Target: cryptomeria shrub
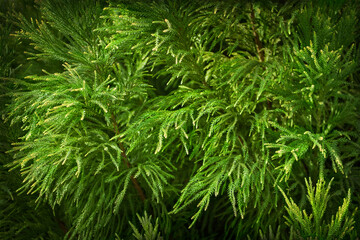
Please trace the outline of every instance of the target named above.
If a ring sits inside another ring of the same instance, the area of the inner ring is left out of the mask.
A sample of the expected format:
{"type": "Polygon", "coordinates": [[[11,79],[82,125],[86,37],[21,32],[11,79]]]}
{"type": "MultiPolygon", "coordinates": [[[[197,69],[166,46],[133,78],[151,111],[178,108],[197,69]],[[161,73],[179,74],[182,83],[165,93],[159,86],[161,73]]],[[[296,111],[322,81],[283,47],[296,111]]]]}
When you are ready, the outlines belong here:
{"type": "Polygon", "coordinates": [[[309,239],[356,238],[360,230],[356,227],[359,184],[359,46],[358,1],[330,3],[325,1],[307,2],[292,1],[284,5],[267,2],[252,3],[237,1],[111,1],[107,4],[93,1],[40,1],[40,18],[34,21],[19,14],[17,36],[32,41],[34,48],[29,50],[32,59],[42,62],[45,66],[63,64],[60,69],[49,68],[34,75],[13,79],[15,90],[10,93],[12,100],[5,119],[14,126],[21,125],[22,135],[8,154],[15,159],[7,166],[14,172],[20,171],[24,181],[19,192],[36,195],[38,203],[48,204],[63,214],[61,223],[68,237],[76,239],[162,239],[277,239],[298,238],[309,239]]]}

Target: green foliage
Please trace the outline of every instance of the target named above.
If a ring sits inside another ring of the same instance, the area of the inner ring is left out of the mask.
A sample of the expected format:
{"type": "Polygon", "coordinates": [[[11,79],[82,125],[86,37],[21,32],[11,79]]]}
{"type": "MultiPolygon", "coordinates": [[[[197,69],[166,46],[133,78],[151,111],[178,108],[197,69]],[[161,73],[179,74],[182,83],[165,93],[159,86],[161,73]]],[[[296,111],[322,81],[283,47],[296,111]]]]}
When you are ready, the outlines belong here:
{"type": "Polygon", "coordinates": [[[34,45],[27,48],[28,63],[40,64],[43,71],[23,71],[9,79],[12,85],[5,97],[12,97],[5,118],[11,129],[22,129],[15,139],[8,140],[14,145],[6,156],[13,159],[5,166],[22,177],[19,192],[30,194],[40,206],[49,206],[61,215],[67,239],[112,239],[116,238],[157,239],[170,239],[261,239],[310,238],[357,237],[360,232],[355,222],[356,216],[350,217],[360,199],[355,193],[359,190],[360,120],[358,7],[357,1],[338,3],[292,1],[284,5],[272,3],[227,1],[110,1],[106,4],[99,1],[44,0],[39,2],[39,15],[35,20],[18,13],[18,37],[34,45]],[[349,194],[331,222],[324,226],[323,219],[331,214],[345,194],[349,194]],[[306,214],[306,193],[314,215],[306,214]],[[307,182],[307,178],[319,180],[316,190],[307,182]],[[323,186],[330,178],[335,190],[323,186]],[[154,226],[151,217],[157,218],[154,226]],[[283,220],[287,210],[289,217],[283,220]],[[143,218],[138,212],[146,212],[143,218]]]}
{"type": "Polygon", "coordinates": [[[151,214],[149,217],[145,211],[144,216],[145,217],[140,217],[137,213],[137,216],[139,220],[144,231],[144,234],[141,234],[137,228],[131,223],[130,223],[132,230],[133,228],[135,238],[138,240],[159,240],[163,239],[158,231],[158,220],[157,218],[155,224],[153,227],[151,220],[151,214]]]}
{"type": "Polygon", "coordinates": [[[324,216],[327,206],[327,204],[330,198],[329,192],[332,179],[326,188],[324,181],[320,180],[313,189],[311,179],[310,178],[309,182],[305,179],[308,192],[307,198],[311,205],[312,214],[308,215],[305,210],[302,211],[297,205],[291,197],[290,201],[281,188],[287,205],[286,209],[290,217],[285,217],[288,225],[293,226],[298,232],[299,236],[298,237],[302,239],[342,239],[353,230],[354,220],[353,216],[349,218],[348,210],[350,203],[351,194],[350,189],[347,196],[344,200],[343,205],[338,210],[335,217],[332,215],[330,223],[325,224],[324,216]]]}
{"type": "Polygon", "coordinates": [[[22,185],[23,179],[17,171],[8,172],[9,168],[6,165],[12,161],[12,155],[5,153],[11,149],[11,143],[17,141],[17,138],[22,135],[18,125],[12,128],[4,120],[6,104],[10,103],[9,96],[5,94],[15,90],[10,81],[12,79],[33,71],[37,67],[31,67],[31,63],[26,63],[26,59],[22,59],[24,49],[28,48],[27,44],[18,40],[12,35],[17,28],[13,21],[12,11],[25,8],[29,10],[27,14],[35,14],[36,12],[31,6],[30,2],[17,2],[12,5],[6,2],[0,1],[1,8],[0,19],[1,23],[0,30],[0,112],[2,116],[0,122],[0,210],[0,239],[62,239],[63,233],[59,227],[57,217],[48,205],[44,204],[36,204],[33,196],[20,195],[16,192],[22,185]]]}

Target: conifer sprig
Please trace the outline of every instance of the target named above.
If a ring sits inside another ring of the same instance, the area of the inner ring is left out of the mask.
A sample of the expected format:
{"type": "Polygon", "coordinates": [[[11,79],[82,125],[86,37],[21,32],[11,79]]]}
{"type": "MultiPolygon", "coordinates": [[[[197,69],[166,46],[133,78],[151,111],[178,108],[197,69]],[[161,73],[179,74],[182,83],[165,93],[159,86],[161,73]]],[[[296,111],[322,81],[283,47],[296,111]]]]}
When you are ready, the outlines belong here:
{"type": "Polygon", "coordinates": [[[311,178],[309,181],[305,180],[308,191],[307,198],[310,203],[312,212],[309,216],[305,210],[302,211],[293,200],[288,198],[282,189],[280,190],[284,196],[287,205],[286,209],[290,217],[285,217],[288,225],[293,226],[299,237],[306,239],[332,239],[330,238],[339,239],[343,239],[347,234],[353,230],[354,219],[353,216],[349,217],[344,217],[347,215],[350,202],[351,193],[349,189],[346,199],[345,197],[342,205],[338,210],[335,217],[331,216],[331,222],[326,224],[324,216],[330,196],[329,197],[330,186],[333,179],[330,182],[326,188],[324,180],[319,180],[316,185],[316,187],[312,187],[311,178]]]}

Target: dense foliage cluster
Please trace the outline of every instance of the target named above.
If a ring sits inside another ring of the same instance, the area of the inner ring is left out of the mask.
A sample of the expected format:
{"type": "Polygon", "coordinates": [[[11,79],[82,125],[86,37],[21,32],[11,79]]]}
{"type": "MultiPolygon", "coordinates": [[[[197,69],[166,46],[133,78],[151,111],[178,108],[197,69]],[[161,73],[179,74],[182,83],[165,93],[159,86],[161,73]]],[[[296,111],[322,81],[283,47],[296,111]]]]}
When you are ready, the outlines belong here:
{"type": "Polygon", "coordinates": [[[294,239],[358,239],[360,232],[360,215],[356,208],[360,203],[360,91],[359,64],[360,60],[359,1],[290,1],[285,4],[276,2],[172,0],[147,1],[41,0],[34,5],[31,1],[22,1],[16,7],[5,0],[0,37],[1,63],[0,67],[2,120],[1,124],[0,167],[0,239],[294,239]]]}

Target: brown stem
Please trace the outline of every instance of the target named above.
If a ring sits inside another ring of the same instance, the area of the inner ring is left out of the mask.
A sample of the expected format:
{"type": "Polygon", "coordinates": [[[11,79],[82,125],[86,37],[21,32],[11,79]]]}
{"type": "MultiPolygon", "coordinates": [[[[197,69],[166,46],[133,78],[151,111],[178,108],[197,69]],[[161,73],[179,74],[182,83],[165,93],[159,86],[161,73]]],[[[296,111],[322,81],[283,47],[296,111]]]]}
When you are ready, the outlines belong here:
{"type": "Polygon", "coordinates": [[[262,50],[263,47],[258,34],[255,28],[255,15],[253,6],[251,3],[251,12],[250,17],[252,29],[257,51],[260,61],[263,62],[265,57],[264,54],[264,52],[262,50]]]}
{"type": "Polygon", "coordinates": [[[57,222],[60,228],[64,234],[65,236],[67,234],[68,230],[66,226],[65,227],[65,223],[58,219],[56,219],[57,222]]]}
{"type": "Polygon", "coordinates": [[[240,136],[238,136],[239,142],[240,140],[241,145],[244,145],[243,141],[240,136]]]}
{"type": "MultiPolygon", "coordinates": [[[[137,180],[132,176],[130,178],[142,201],[146,201],[146,197],[144,193],[137,180]]],[[[119,138],[118,145],[121,149],[121,153],[123,160],[124,164],[129,168],[131,167],[131,165],[126,154],[125,149],[122,143],[119,138]]],[[[115,134],[118,135],[119,133],[119,128],[114,114],[111,114],[112,121],[114,129],[115,134]]]]}
{"type": "MultiPolygon", "coordinates": [[[[71,232],[68,236],[67,233],[68,235],[69,230],[66,226],[64,222],[58,219],[56,219],[56,221],[58,224],[64,235],[65,237],[67,234],[66,240],[67,239],[71,239],[72,235],[71,237],[71,232]]],[[[76,236],[78,237],[77,233],[76,236]]]]}
{"type": "MultiPolygon", "coordinates": [[[[263,47],[262,42],[261,42],[258,34],[255,28],[255,15],[254,11],[253,4],[251,4],[251,10],[250,19],[253,32],[254,39],[256,46],[257,51],[260,61],[260,62],[264,62],[265,58],[264,51],[262,51],[263,47]]],[[[267,101],[267,105],[268,109],[272,109],[272,102],[268,100],[267,101]]]]}

